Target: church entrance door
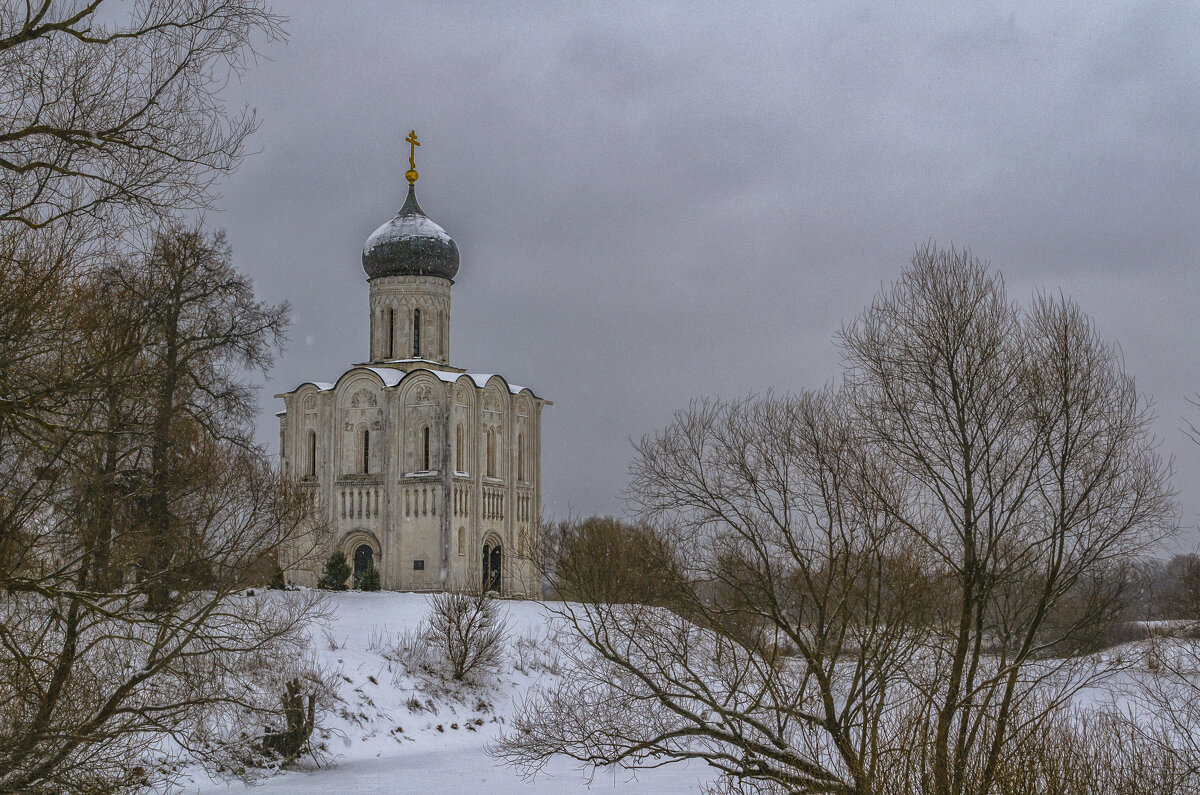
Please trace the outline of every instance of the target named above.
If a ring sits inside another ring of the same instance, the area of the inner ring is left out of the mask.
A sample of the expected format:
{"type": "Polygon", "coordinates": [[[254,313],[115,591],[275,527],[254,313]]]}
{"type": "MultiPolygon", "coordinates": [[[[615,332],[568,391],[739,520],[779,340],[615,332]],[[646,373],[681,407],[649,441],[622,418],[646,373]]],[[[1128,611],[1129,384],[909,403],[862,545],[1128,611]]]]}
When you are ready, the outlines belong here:
{"type": "Polygon", "coordinates": [[[483,586],[485,592],[494,591],[499,594],[501,590],[502,555],[502,547],[498,544],[484,544],[483,551],[483,586]]]}
{"type": "Polygon", "coordinates": [[[370,546],[366,544],[362,544],[355,549],[354,555],[353,572],[355,580],[359,579],[369,570],[373,567],[373,552],[370,546]]]}

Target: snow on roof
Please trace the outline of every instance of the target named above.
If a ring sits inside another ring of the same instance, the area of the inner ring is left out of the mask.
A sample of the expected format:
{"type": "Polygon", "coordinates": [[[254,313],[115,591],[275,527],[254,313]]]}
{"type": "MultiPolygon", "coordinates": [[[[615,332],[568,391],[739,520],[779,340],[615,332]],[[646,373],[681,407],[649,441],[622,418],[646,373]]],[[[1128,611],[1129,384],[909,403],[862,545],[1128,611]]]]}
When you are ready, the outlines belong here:
{"type": "Polygon", "coordinates": [[[453,383],[465,374],[430,368],[422,368],[438,377],[441,381],[448,383],[453,383]]]}
{"type": "MultiPolygon", "coordinates": [[[[497,374],[477,373],[458,373],[439,370],[432,368],[423,368],[438,376],[442,381],[450,383],[454,382],[464,376],[470,377],[478,388],[485,388],[489,380],[497,374]]],[[[509,384],[509,389],[512,394],[518,394],[525,387],[509,384]]]]}
{"type": "MultiPolygon", "coordinates": [[[[484,388],[489,380],[499,374],[489,373],[484,373],[480,374],[476,373],[474,374],[469,374],[479,388],[484,388]]],[[[511,393],[516,394],[525,388],[512,384],[508,384],[511,393]]]]}
{"type": "MultiPolygon", "coordinates": [[[[397,386],[407,374],[421,372],[429,372],[444,382],[453,383],[465,376],[470,378],[478,388],[485,388],[490,379],[499,374],[489,373],[464,373],[443,370],[431,367],[416,368],[407,372],[388,367],[356,366],[346,371],[339,378],[355,370],[368,370],[379,376],[387,388],[397,386]]],[[[335,388],[335,384],[324,382],[309,381],[303,383],[311,383],[320,391],[329,391],[335,388]]],[[[518,394],[527,388],[513,384],[509,384],[509,390],[511,394],[518,394]]]]}
{"type": "Polygon", "coordinates": [[[354,369],[364,369],[369,370],[377,374],[383,380],[386,387],[394,387],[401,381],[405,374],[392,368],[363,367],[365,368],[351,368],[354,369]]]}

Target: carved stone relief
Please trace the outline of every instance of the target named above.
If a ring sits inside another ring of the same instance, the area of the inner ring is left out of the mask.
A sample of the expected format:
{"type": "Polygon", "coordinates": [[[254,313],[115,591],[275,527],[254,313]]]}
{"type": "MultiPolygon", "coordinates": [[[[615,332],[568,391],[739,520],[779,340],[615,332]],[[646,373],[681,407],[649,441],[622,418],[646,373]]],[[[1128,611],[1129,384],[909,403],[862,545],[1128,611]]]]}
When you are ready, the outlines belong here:
{"type": "MultiPolygon", "coordinates": [[[[368,427],[372,430],[382,430],[383,426],[383,419],[377,415],[368,419],[368,427]]],[[[343,426],[345,431],[353,431],[363,419],[354,420],[347,419],[343,426]]]]}
{"type": "Polygon", "coordinates": [[[377,398],[374,393],[366,389],[360,389],[353,394],[351,400],[351,407],[355,408],[366,407],[373,407],[377,406],[377,398]]]}

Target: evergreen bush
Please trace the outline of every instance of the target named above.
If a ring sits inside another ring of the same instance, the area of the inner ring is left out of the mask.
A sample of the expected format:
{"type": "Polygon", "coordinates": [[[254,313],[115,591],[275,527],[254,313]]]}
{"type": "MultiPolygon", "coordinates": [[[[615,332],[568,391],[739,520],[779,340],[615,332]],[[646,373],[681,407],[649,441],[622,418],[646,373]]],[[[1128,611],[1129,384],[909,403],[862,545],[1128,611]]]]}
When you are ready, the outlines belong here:
{"type": "Polygon", "coordinates": [[[265,587],[271,590],[286,590],[286,582],[284,573],[281,567],[277,565],[274,569],[265,587]]]}
{"type": "Polygon", "coordinates": [[[371,592],[379,591],[381,587],[379,570],[372,566],[357,579],[357,588],[362,591],[371,592]]]}
{"type": "Polygon", "coordinates": [[[326,590],[339,591],[347,590],[347,581],[351,573],[350,567],[343,552],[338,551],[331,554],[324,567],[322,575],[318,582],[318,588],[326,590]]]}

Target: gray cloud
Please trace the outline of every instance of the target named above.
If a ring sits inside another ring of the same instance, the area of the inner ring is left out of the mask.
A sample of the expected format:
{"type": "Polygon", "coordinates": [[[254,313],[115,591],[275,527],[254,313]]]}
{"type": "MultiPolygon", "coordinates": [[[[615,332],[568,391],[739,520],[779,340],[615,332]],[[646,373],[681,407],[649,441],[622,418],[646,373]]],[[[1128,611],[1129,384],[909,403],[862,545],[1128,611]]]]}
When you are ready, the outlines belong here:
{"type": "Polygon", "coordinates": [[[358,258],[362,243],[402,202],[407,130],[420,132],[421,205],[457,240],[464,260],[454,291],[452,360],[473,369],[498,371],[556,401],[545,415],[544,496],[549,512],[618,512],[632,436],[654,431],[693,396],[820,386],[839,374],[832,334],[902,268],[919,241],[965,244],[1004,272],[1015,297],[1060,287],[1094,316],[1104,336],[1119,342],[1141,387],[1156,398],[1165,452],[1174,455],[1187,524],[1197,520],[1200,454],[1179,431],[1200,380],[1194,314],[1199,298],[1200,12],[1189,3],[1082,4],[1050,9],[1033,2],[999,13],[956,4],[851,8],[841,4],[594,4],[377,4],[280,4],[290,18],[291,43],[275,47],[230,95],[256,108],[263,122],[255,154],[224,188],[223,212],[210,219],[228,229],[238,259],[266,298],[294,304],[293,341],[264,392],[260,436],[275,440],[274,394],[309,378],[330,378],[366,356],[366,286],[358,258]]]}

